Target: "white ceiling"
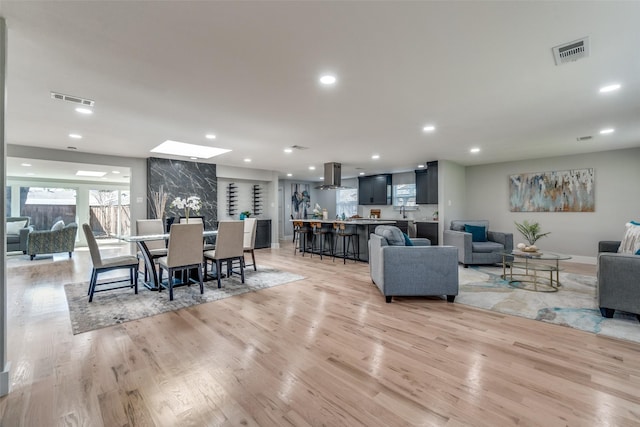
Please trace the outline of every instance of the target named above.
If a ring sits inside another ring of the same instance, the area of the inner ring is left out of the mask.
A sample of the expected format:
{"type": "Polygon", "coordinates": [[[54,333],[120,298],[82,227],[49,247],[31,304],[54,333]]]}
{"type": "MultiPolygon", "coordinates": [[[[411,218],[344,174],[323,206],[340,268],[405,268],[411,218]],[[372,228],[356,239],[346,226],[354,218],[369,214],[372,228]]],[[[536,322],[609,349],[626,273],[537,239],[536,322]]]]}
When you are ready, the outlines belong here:
{"type": "Polygon", "coordinates": [[[188,2],[0,1],[0,11],[8,26],[8,88],[6,124],[6,143],[66,150],[69,145],[82,152],[135,157],[151,157],[150,149],[167,139],[199,144],[210,144],[234,150],[208,161],[224,165],[276,170],[282,178],[287,172],[299,179],[320,179],[324,162],[342,162],[344,178],[354,176],[361,170],[367,173],[410,171],[420,162],[442,159],[470,165],[635,147],[640,146],[640,2],[501,1],[445,2],[296,2],[286,1],[188,2]],[[588,58],[556,67],[551,47],[589,36],[592,54],[588,58]],[[93,116],[79,116],[71,103],[51,99],[50,90],[91,99],[96,102],[93,116]],[[339,82],[332,88],[321,87],[316,79],[327,70],[336,74],[339,82]],[[617,93],[599,94],[598,88],[615,81],[623,86],[617,93]],[[284,155],[284,147],[302,145],[309,149],[284,155]],[[434,123],[437,131],[426,135],[421,128],[434,123]],[[613,135],[599,135],[600,128],[615,127],[613,135]],[[70,131],[83,134],[81,141],[69,140],[70,131]],[[203,136],[210,131],[219,136],[213,143],[203,136]],[[575,138],[592,134],[590,141],[578,142],[575,138]],[[473,146],[482,149],[478,155],[468,153],[473,146]]]}

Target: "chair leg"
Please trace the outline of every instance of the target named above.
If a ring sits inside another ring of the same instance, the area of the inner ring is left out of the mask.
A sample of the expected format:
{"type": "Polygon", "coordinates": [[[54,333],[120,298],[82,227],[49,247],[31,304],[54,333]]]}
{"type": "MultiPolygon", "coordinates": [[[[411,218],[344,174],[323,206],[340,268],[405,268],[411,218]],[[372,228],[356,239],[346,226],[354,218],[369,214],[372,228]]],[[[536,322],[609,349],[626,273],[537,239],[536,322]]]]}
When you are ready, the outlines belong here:
{"type": "Polygon", "coordinates": [[[241,279],[241,283],[245,283],[244,269],[245,263],[244,264],[244,259],[242,256],[240,259],[240,265],[241,279]]]}
{"type": "Polygon", "coordinates": [[[92,272],[90,284],[89,289],[89,302],[92,302],[94,291],[95,293],[95,288],[97,280],[97,272],[94,267],[92,272]]]}
{"type": "Polygon", "coordinates": [[[138,293],[138,276],[139,270],[138,272],[138,267],[137,265],[133,267],[134,273],[134,291],[137,296],[138,293]]]}
{"type": "Polygon", "coordinates": [[[174,271],[173,269],[169,269],[168,272],[168,276],[169,292],[169,296],[171,302],[173,299],[173,282],[174,271]]]}
{"type": "Polygon", "coordinates": [[[221,288],[221,267],[222,261],[218,259],[216,261],[216,268],[217,282],[218,288],[221,288]]]}
{"type": "Polygon", "coordinates": [[[203,266],[199,266],[198,269],[199,277],[200,293],[202,294],[204,293],[203,276],[202,269],[201,267],[203,266]]]}
{"type": "Polygon", "coordinates": [[[251,249],[252,262],[253,262],[254,271],[257,271],[257,268],[255,258],[254,249],[251,249]]]}

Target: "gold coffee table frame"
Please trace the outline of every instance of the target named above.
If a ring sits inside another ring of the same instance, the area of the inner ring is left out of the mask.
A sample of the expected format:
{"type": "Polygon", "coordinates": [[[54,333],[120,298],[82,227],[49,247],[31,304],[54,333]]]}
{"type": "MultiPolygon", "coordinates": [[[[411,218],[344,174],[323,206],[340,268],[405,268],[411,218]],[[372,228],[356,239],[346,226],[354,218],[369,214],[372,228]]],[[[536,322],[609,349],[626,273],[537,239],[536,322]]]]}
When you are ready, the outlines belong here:
{"type": "Polygon", "coordinates": [[[520,289],[538,292],[557,292],[561,284],[559,280],[559,271],[560,273],[559,261],[571,259],[570,256],[546,252],[541,252],[531,253],[518,251],[514,251],[510,253],[502,253],[503,274],[502,278],[508,281],[510,286],[520,289]],[[523,271],[514,273],[514,268],[523,271]],[[509,271],[507,275],[507,268],[509,271]]]}

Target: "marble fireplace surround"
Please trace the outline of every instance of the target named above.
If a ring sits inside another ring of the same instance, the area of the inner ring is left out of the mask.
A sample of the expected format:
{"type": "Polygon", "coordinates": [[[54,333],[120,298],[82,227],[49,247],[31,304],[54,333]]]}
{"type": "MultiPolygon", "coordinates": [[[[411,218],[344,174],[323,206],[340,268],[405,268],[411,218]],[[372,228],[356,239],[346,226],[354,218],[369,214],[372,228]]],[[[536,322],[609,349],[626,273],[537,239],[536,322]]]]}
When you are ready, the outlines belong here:
{"type": "Polygon", "coordinates": [[[199,213],[190,212],[191,216],[205,216],[205,229],[214,229],[217,221],[217,184],[216,165],[212,164],[157,158],[152,157],[147,159],[147,218],[155,218],[150,196],[152,191],[159,191],[161,184],[168,195],[167,204],[165,208],[165,218],[175,217],[176,219],[184,215],[184,211],[170,206],[172,201],[177,197],[199,196],[202,202],[202,207],[199,213]]]}

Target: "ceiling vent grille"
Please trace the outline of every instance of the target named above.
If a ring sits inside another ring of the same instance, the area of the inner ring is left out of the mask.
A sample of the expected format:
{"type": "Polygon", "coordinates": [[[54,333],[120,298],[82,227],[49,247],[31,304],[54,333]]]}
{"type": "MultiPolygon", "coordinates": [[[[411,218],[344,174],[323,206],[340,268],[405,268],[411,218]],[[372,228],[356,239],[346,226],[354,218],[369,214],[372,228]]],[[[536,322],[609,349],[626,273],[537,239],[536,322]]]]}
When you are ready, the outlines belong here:
{"type": "Polygon", "coordinates": [[[294,145],[290,147],[292,148],[290,149],[299,150],[306,150],[309,148],[307,147],[306,147],[298,145],[294,145]]]}
{"type": "Polygon", "coordinates": [[[587,37],[554,47],[552,49],[556,65],[560,65],[580,59],[588,57],[590,54],[590,45],[588,36],[587,37]]]}
{"type": "Polygon", "coordinates": [[[61,93],[51,92],[51,98],[69,102],[86,106],[93,107],[95,103],[93,100],[85,99],[80,97],[62,94],[61,93]]]}
{"type": "Polygon", "coordinates": [[[580,136],[582,137],[577,137],[577,141],[581,142],[583,141],[587,141],[593,138],[592,136],[580,136]]]}

